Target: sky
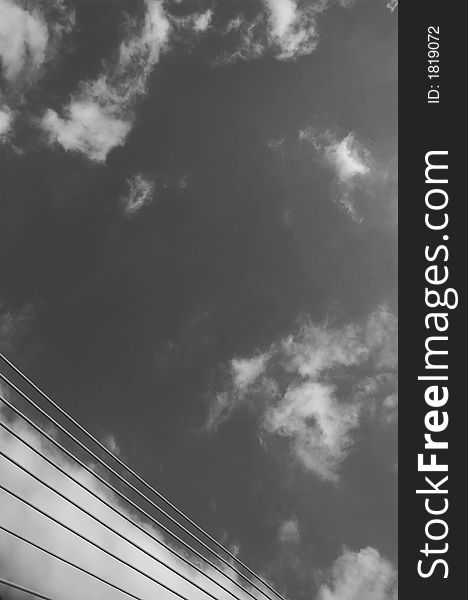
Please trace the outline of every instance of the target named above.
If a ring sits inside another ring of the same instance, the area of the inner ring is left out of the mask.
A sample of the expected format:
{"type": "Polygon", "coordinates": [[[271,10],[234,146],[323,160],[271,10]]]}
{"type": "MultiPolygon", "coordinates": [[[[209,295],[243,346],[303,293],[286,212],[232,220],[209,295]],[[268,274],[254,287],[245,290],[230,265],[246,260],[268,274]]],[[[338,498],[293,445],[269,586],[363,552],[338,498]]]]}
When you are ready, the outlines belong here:
{"type": "MultiPolygon", "coordinates": [[[[396,600],[397,570],[397,1],[375,0],[0,0],[0,349],[91,432],[290,600],[396,600]]],[[[11,578],[66,600],[92,596],[98,586],[0,534],[0,567],[11,578]]],[[[8,523],[122,581],[123,585],[154,598],[154,585],[115,567],[112,561],[89,551],[0,492],[0,512],[8,523]]],[[[1,460],[2,479],[53,514],[62,514],[125,555],[131,551],[1,460]]],[[[81,502],[84,495],[1,430],[1,448],[81,502]]],[[[42,448],[93,489],[104,490],[47,445],[42,448]]],[[[2,407],[0,416],[38,445],[43,443],[2,407]]],[[[159,574],[194,598],[201,597],[163,571],[159,574]]],[[[3,385],[1,392],[20,407],[22,401],[3,385]]],[[[142,569],[151,568],[147,558],[132,551],[142,569]]],[[[5,600],[27,597],[0,590],[5,600]]],[[[96,506],[111,523],[116,518],[96,506]]]]}

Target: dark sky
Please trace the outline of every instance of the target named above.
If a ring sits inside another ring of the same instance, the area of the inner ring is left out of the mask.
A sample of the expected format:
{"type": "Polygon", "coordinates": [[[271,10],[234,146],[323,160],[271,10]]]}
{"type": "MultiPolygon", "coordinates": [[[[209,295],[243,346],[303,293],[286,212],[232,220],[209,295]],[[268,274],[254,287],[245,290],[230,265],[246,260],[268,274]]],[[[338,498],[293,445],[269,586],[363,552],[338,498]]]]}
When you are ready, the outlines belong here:
{"type": "Polygon", "coordinates": [[[321,2],[212,0],[168,2],[161,8],[170,26],[156,55],[152,54],[147,5],[142,1],[29,2],[0,0],[0,19],[11,19],[26,53],[12,58],[0,41],[2,75],[1,110],[10,117],[0,138],[0,325],[2,350],[99,439],[115,442],[123,459],[226,545],[240,548],[240,557],[295,600],[387,600],[394,597],[387,584],[360,583],[354,595],[340,595],[340,580],[348,571],[336,560],[356,557],[366,580],[366,552],[391,579],[396,559],[396,450],[395,397],[397,121],[397,15],[380,0],[321,2]],[[328,390],[322,414],[312,399],[307,414],[291,412],[293,393],[312,381],[317,394],[328,390]],[[99,106],[101,120],[113,120],[101,137],[89,112],[73,116],[73,105],[99,106]],[[46,27],[44,54],[40,27],[23,32],[12,6],[46,27]],[[319,429],[321,413],[342,441],[325,442],[319,429]],[[296,366],[302,352],[322,365],[306,372],[296,366]],[[129,128],[107,146],[102,136],[113,136],[119,120],[129,128]],[[118,50],[134,40],[130,67],[118,50]],[[248,360],[266,355],[257,371],[248,360]],[[279,8],[295,8],[293,21],[279,8]],[[335,563],[335,588],[327,574],[335,563]],[[277,426],[279,413],[293,421],[277,426]]]}

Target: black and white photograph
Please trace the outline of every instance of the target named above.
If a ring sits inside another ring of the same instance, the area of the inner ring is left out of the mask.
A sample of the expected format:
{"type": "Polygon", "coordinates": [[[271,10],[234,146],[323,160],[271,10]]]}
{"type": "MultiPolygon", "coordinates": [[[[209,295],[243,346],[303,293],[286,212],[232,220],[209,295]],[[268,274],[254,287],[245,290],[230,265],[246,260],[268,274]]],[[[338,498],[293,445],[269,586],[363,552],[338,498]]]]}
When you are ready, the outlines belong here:
{"type": "MultiPolygon", "coordinates": [[[[416,577],[443,580],[449,570],[448,557],[424,548],[424,524],[413,549],[398,531],[398,345],[399,316],[398,145],[399,137],[398,0],[0,0],[0,600],[398,600],[398,542],[412,553],[409,567],[416,577]]],[[[425,449],[422,415],[416,454],[402,458],[415,475],[408,494],[423,513],[425,500],[414,493],[427,476],[441,495],[444,456],[425,449]]],[[[412,167],[424,186],[424,168],[438,185],[426,199],[433,223],[442,221],[446,157],[436,144],[437,156],[420,152],[412,167]]],[[[423,56],[420,71],[429,74],[430,110],[438,111],[439,48],[450,32],[438,35],[436,19],[428,48],[426,21],[422,20],[416,43],[423,56]]],[[[440,522],[425,527],[432,544],[444,547],[443,496],[428,496],[440,522]]],[[[440,410],[425,419],[428,432],[441,431],[447,415],[440,410]]],[[[438,306],[457,307],[453,290],[438,306]]],[[[424,220],[424,195],[420,196],[418,218],[424,220]]],[[[401,598],[430,598],[404,590],[401,598]]],[[[425,111],[427,89],[421,89],[419,102],[425,111]]],[[[406,193],[402,210],[417,202],[406,193]]],[[[430,248],[443,261],[443,250],[430,248]]]]}

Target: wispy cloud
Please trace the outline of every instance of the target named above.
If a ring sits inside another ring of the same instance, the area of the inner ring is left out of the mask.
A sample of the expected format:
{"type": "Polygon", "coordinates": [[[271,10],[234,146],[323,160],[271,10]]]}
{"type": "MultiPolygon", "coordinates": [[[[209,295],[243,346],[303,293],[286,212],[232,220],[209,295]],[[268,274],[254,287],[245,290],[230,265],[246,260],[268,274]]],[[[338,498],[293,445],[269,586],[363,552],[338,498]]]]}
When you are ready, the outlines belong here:
{"type": "Polygon", "coordinates": [[[370,169],[368,162],[369,153],[363,146],[358,143],[353,133],[349,133],[343,140],[333,143],[326,148],[326,157],[331,166],[335,168],[338,178],[343,182],[347,184],[356,177],[365,175],[369,173],[370,169]]]}
{"type": "Polygon", "coordinates": [[[74,11],[61,0],[38,0],[34,3],[15,0],[0,0],[0,83],[1,87],[0,100],[0,143],[14,140],[16,119],[24,112],[28,112],[28,99],[30,91],[37,88],[38,82],[46,70],[46,66],[58,56],[58,51],[66,34],[70,32],[74,25],[75,19],[74,11]]]}
{"type": "Polygon", "coordinates": [[[271,45],[277,49],[277,57],[281,60],[288,60],[306,54],[310,54],[316,48],[318,37],[316,25],[316,12],[319,4],[311,3],[303,4],[303,8],[299,8],[298,2],[294,0],[263,0],[268,14],[268,37],[271,45]]]}
{"type": "Polygon", "coordinates": [[[0,107],[0,142],[5,142],[8,138],[8,136],[12,128],[14,118],[11,110],[6,106],[2,106],[4,107],[0,107]]]}
{"type": "Polygon", "coordinates": [[[95,162],[104,162],[109,152],[114,148],[123,145],[133,125],[135,116],[134,111],[136,102],[146,93],[150,75],[168,41],[171,27],[161,0],[146,0],[146,13],[144,22],[136,32],[132,30],[121,44],[115,61],[109,62],[105,71],[96,80],[84,82],[78,92],[74,94],[70,103],[63,110],[63,118],[54,110],[50,109],[43,115],[42,126],[51,141],[59,144],[66,150],[80,152],[95,162]]]}
{"type": "Polygon", "coordinates": [[[358,139],[354,132],[350,132],[345,137],[340,137],[334,132],[330,130],[319,132],[312,128],[307,128],[299,132],[299,139],[309,143],[314,149],[319,161],[331,171],[335,180],[336,196],[339,203],[356,221],[362,220],[356,205],[355,194],[364,181],[372,176],[374,162],[370,153],[358,139]]]}
{"type": "Polygon", "coordinates": [[[264,54],[266,47],[264,24],[264,15],[260,14],[253,21],[247,21],[244,17],[240,15],[229,21],[220,33],[234,39],[233,47],[226,50],[211,61],[214,66],[223,66],[235,63],[239,61],[246,61],[258,59],[264,54]]]}
{"type": "Polygon", "coordinates": [[[34,318],[35,314],[33,306],[29,304],[20,309],[3,309],[0,305],[0,351],[8,353],[12,353],[28,332],[30,325],[34,318]]]}
{"type": "Polygon", "coordinates": [[[137,213],[145,206],[152,202],[155,192],[155,186],[153,180],[144,176],[143,174],[139,173],[128,180],[128,193],[121,200],[125,215],[131,216],[137,213]]]}
{"type": "Polygon", "coordinates": [[[319,0],[313,3],[306,0],[262,0],[262,9],[252,20],[247,21],[242,14],[230,20],[220,32],[226,35],[237,35],[237,43],[233,49],[226,51],[215,60],[214,65],[234,63],[240,60],[254,60],[269,52],[278,60],[283,61],[295,60],[301,57],[312,53],[316,48],[319,41],[318,16],[334,4],[348,8],[354,4],[354,0],[319,0]]]}
{"type": "Polygon", "coordinates": [[[335,562],[330,572],[329,581],[321,586],[318,595],[318,600],[397,600],[397,572],[394,566],[375,549],[371,547],[367,547],[357,552],[345,549],[342,554],[335,562]]]}
{"type": "Polygon", "coordinates": [[[273,344],[265,354],[232,361],[225,387],[212,397],[207,425],[208,429],[215,430],[241,407],[247,407],[257,415],[260,436],[265,440],[272,436],[288,440],[292,454],[298,463],[324,480],[335,482],[339,479],[341,465],[352,449],[363,418],[379,418],[383,424],[392,422],[387,416],[396,411],[397,325],[395,317],[384,307],[380,307],[362,322],[337,326],[327,322],[321,323],[305,322],[298,332],[273,344]]]}
{"type": "Polygon", "coordinates": [[[278,534],[278,538],[281,543],[286,544],[296,544],[300,542],[301,538],[299,524],[297,518],[292,518],[282,522],[279,527],[278,534]]]}
{"type": "Polygon", "coordinates": [[[123,144],[132,126],[131,122],[117,117],[113,115],[113,107],[101,106],[90,97],[89,99],[75,100],[65,110],[66,117],[62,118],[54,110],[50,109],[46,112],[42,120],[42,126],[49,135],[49,139],[59,144],[66,150],[71,150],[80,152],[92,160],[98,162],[104,162],[110,150],[123,144]]]}
{"type": "Polygon", "coordinates": [[[44,64],[49,37],[48,28],[41,14],[33,8],[28,10],[12,0],[0,0],[0,57],[4,76],[9,82],[13,82],[23,75],[34,78],[44,64]]]}
{"type": "Polygon", "coordinates": [[[2,74],[9,85],[22,85],[30,86],[40,75],[46,62],[53,56],[57,49],[57,43],[74,25],[74,13],[60,0],[39,0],[33,5],[15,0],[0,0],[0,61],[2,74]]]}
{"type": "Polygon", "coordinates": [[[192,18],[193,26],[194,31],[199,32],[204,32],[208,30],[211,25],[213,17],[213,12],[210,8],[204,12],[200,13],[196,13],[192,18]]]}
{"type": "Polygon", "coordinates": [[[214,10],[210,8],[204,11],[194,12],[186,16],[177,16],[171,15],[170,20],[174,26],[183,32],[185,38],[183,41],[187,42],[189,37],[194,34],[197,35],[207,32],[211,28],[214,15],[214,10]]]}
{"type": "Polygon", "coordinates": [[[257,380],[264,373],[269,356],[268,354],[262,354],[246,359],[240,358],[236,358],[231,361],[231,367],[233,382],[236,387],[241,390],[245,390],[257,380]]]}
{"type": "Polygon", "coordinates": [[[303,466],[325,480],[336,481],[340,465],[349,453],[354,441],[352,435],[358,426],[361,408],[359,404],[339,402],[335,396],[335,388],[331,385],[315,382],[306,382],[290,388],[278,403],[268,408],[264,416],[263,427],[265,432],[283,437],[289,440],[293,454],[303,466]]]}
{"type": "Polygon", "coordinates": [[[386,223],[396,224],[397,214],[397,173],[395,156],[389,161],[383,161],[375,157],[353,131],[343,135],[332,129],[319,130],[313,127],[308,127],[299,131],[298,138],[300,142],[306,143],[313,152],[313,159],[331,174],[332,180],[332,196],[335,202],[345,210],[355,222],[361,223],[368,215],[377,211],[384,212],[386,223]]]}

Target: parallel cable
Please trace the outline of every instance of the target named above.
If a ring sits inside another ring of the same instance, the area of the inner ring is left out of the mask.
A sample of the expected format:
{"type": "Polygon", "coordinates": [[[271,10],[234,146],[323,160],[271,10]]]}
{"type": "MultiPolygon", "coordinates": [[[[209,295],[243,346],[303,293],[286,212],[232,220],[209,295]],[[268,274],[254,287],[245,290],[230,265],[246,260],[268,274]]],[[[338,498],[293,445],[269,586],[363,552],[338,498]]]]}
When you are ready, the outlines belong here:
{"type": "Polygon", "coordinates": [[[91,577],[128,596],[136,600],[145,600],[142,598],[132,593],[88,570],[87,569],[76,564],[46,548],[28,539],[0,524],[0,530],[5,532],[25,543],[62,562],[91,577]]]}
{"type": "Polygon", "coordinates": [[[10,588],[15,589],[44,600],[53,600],[52,598],[43,594],[39,592],[25,587],[15,582],[10,581],[0,577],[0,584],[10,588]]]}
{"type": "MultiPolygon", "coordinates": [[[[97,445],[110,457],[167,505],[192,526],[225,553],[240,566],[248,572],[258,581],[273,593],[280,600],[286,600],[283,596],[233,554],[183,512],[172,503],[168,499],[149,484],[137,473],[122,461],[116,454],[111,451],[53,400],[31,380],[2,353],[0,353],[0,358],[20,376],[25,381],[35,389],[42,397],[65,417],[70,422],[92,441],[97,445]]],[[[208,547],[208,549],[228,566],[242,576],[228,561],[226,561],[212,549],[208,547]]],[[[259,591],[265,595],[267,595],[248,579],[246,580],[259,591]]],[[[5,382],[9,384],[11,383],[0,373],[0,375],[5,382]]],[[[179,524],[182,529],[186,530],[179,524]]],[[[203,544],[199,539],[199,543],[203,544]]]]}
{"type": "MultiPolygon", "coordinates": [[[[93,514],[40,478],[27,468],[5,453],[0,448],[0,455],[42,485],[76,508],[113,533],[123,540],[160,564],[214,600],[220,600],[218,598],[193,581],[188,577],[184,575],[171,566],[166,562],[153,554],[106,523],[101,519],[93,514]]],[[[8,431],[27,446],[35,451],[33,447],[26,443],[7,426],[0,422],[0,426],[4,427],[8,431]]],[[[242,600],[221,585],[221,589],[231,595],[237,600],[242,600]]],[[[185,561],[190,567],[195,568],[188,560],[185,561]]],[[[167,546],[161,542],[158,543],[167,550],[167,546]]],[[[37,454],[46,460],[46,459],[38,450],[37,454]]],[[[66,474],[61,468],[56,467],[61,473],[66,474]]],[[[87,492],[88,490],[85,485],[80,485],[87,492]]],[[[217,581],[208,577],[214,583],[219,585],[217,581]]],[[[52,461],[47,460],[51,465],[56,466],[52,461]]],[[[202,575],[206,575],[200,568],[199,571],[202,575]]],[[[74,477],[69,478],[76,483],[74,477]]],[[[103,503],[108,507],[107,503],[103,503]]]]}
{"type": "Polygon", "coordinates": [[[76,530],[59,519],[54,517],[31,502],[17,494],[0,483],[0,489],[43,516],[92,546],[98,549],[108,556],[119,562],[128,568],[168,591],[182,600],[188,600],[190,599],[168,586],[146,572],[110,551],[88,537],[76,530]]]}
{"type": "MultiPolygon", "coordinates": [[[[68,457],[110,490],[158,527],[220,574],[225,577],[235,585],[244,593],[248,595],[254,600],[259,600],[234,579],[224,572],[217,566],[182,539],[139,506],[74,455],[66,448],[46,432],[42,430],[39,426],[0,394],[0,401],[10,408],[13,412],[27,423],[36,431],[59,449],[68,457]]],[[[204,573],[197,567],[188,561],[169,546],[165,546],[172,554],[198,571],[204,573]]],[[[122,513],[114,509],[118,514],[132,523],[157,543],[161,543],[157,539],[147,532],[141,527],[129,519],[122,513]]],[[[87,489],[88,492],[99,499],[105,504],[109,506],[103,499],[93,493],[91,490],[87,489]]],[[[205,573],[206,577],[214,581],[209,575],[205,573]]]]}
{"type": "MultiPolygon", "coordinates": [[[[269,600],[272,600],[266,593],[247,577],[233,566],[230,562],[218,554],[204,542],[196,537],[194,534],[163,509],[160,507],[109,465],[78,439],[25,393],[0,372],[0,378],[6,383],[41,414],[52,423],[70,439],[102,465],[102,466],[159,512],[172,523],[178,527],[205,549],[216,557],[239,576],[269,600]]],[[[254,596],[247,590],[241,587],[242,590],[256,600],[254,596]]],[[[191,546],[190,550],[196,552],[191,546]]],[[[280,600],[285,600],[281,595],[280,600]]],[[[1,353],[0,358],[4,358],[1,353]]],[[[234,582],[233,578],[229,578],[234,582]]]]}

